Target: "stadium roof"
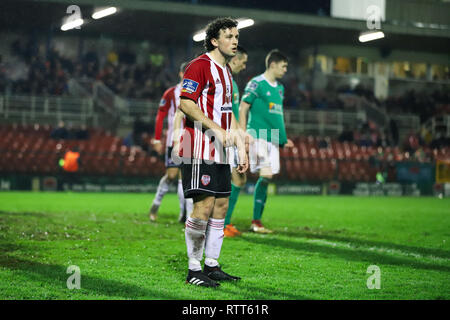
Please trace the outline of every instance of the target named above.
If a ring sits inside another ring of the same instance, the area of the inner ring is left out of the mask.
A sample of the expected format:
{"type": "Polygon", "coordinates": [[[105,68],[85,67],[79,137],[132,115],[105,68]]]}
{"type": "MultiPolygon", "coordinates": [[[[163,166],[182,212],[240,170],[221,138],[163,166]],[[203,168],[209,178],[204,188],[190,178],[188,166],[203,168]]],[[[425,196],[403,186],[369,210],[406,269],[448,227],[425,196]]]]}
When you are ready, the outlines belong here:
{"type": "MultiPolygon", "coordinates": [[[[175,43],[186,45],[192,40],[192,35],[205,26],[207,22],[218,16],[249,17],[255,20],[254,26],[241,32],[241,40],[249,50],[253,47],[268,48],[278,47],[291,51],[313,45],[349,45],[361,47],[377,47],[381,49],[396,49],[408,51],[424,51],[445,54],[450,52],[450,29],[417,28],[403,25],[382,24],[382,30],[386,33],[386,38],[361,45],[357,40],[360,32],[366,29],[366,22],[303,14],[250,9],[199,5],[169,2],[132,0],[124,1],[77,0],[76,2],[80,7],[83,18],[88,20],[80,30],[67,31],[69,35],[77,35],[82,32],[87,35],[96,36],[101,34],[134,39],[150,39],[155,42],[166,44],[175,43]],[[93,21],[90,16],[96,6],[104,6],[110,4],[122,9],[119,13],[103,19],[93,21]]],[[[7,0],[0,3],[0,29],[11,32],[36,30],[45,33],[53,30],[55,34],[62,33],[59,29],[63,17],[67,16],[66,10],[68,6],[73,4],[73,0],[25,1],[13,1],[7,0]]]]}

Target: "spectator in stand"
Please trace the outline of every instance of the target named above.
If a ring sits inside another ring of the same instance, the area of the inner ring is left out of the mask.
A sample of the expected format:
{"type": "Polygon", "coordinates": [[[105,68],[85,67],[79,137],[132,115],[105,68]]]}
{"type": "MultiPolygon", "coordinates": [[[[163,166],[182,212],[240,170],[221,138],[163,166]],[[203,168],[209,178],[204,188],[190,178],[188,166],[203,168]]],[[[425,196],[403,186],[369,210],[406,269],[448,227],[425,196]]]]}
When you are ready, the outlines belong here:
{"type": "Polygon", "coordinates": [[[79,150],[77,146],[70,149],[65,153],[64,158],[59,161],[64,173],[64,177],[63,180],[67,186],[67,189],[73,190],[73,184],[78,182],[78,173],[81,163],[79,150]]]}
{"type": "Polygon", "coordinates": [[[420,143],[419,138],[416,133],[411,132],[408,136],[404,144],[404,149],[405,151],[411,153],[409,154],[414,154],[419,148],[421,144],[420,143]]]}
{"type": "Polygon", "coordinates": [[[339,142],[353,142],[354,140],[354,132],[351,130],[346,130],[342,131],[338,138],[339,142]]]}
{"type": "Polygon", "coordinates": [[[89,139],[89,132],[85,124],[82,124],[75,132],[75,138],[78,140],[85,140],[89,139]]]}
{"type": "Polygon", "coordinates": [[[59,121],[58,126],[58,127],[51,132],[51,138],[56,139],[67,139],[69,135],[69,133],[66,127],[65,128],[65,124],[63,121],[59,121]]]}

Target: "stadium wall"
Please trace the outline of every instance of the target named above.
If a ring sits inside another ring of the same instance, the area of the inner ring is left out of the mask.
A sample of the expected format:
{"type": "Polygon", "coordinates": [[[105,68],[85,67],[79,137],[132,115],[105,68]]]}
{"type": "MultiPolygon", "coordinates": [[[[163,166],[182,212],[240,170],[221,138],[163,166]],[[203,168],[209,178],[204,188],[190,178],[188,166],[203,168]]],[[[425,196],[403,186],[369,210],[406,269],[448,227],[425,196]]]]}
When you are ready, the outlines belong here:
{"type": "MultiPolygon", "coordinates": [[[[334,181],[322,183],[312,183],[285,181],[280,180],[270,184],[268,189],[268,193],[273,195],[277,194],[304,195],[343,195],[366,196],[427,196],[443,194],[450,197],[450,184],[435,184],[429,181],[394,183],[370,183],[344,182],[334,181]]],[[[89,177],[87,176],[79,177],[77,181],[70,186],[62,175],[45,176],[23,175],[2,175],[0,178],[0,191],[28,191],[41,192],[64,191],[87,192],[125,192],[152,193],[156,192],[160,180],[153,178],[129,177],[89,177]]],[[[244,193],[253,194],[255,182],[251,181],[242,189],[244,193]]],[[[170,186],[169,192],[176,193],[176,186],[170,186]]]]}

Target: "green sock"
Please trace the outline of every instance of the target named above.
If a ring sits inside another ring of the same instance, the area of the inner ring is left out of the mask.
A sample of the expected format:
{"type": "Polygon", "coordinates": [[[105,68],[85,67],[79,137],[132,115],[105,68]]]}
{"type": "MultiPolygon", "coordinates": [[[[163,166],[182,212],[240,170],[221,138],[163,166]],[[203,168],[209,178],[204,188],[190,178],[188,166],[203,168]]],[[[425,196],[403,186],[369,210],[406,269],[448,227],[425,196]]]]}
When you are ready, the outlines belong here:
{"type": "Polygon", "coordinates": [[[267,197],[267,191],[269,180],[269,179],[261,177],[260,177],[257,182],[255,187],[254,196],[254,201],[253,220],[259,220],[261,219],[267,197]]]}
{"type": "Polygon", "coordinates": [[[236,203],[238,199],[241,188],[236,186],[232,184],[232,188],[231,193],[229,200],[229,204],[225,219],[224,226],[230,224],[232,214],[236,203]]]}

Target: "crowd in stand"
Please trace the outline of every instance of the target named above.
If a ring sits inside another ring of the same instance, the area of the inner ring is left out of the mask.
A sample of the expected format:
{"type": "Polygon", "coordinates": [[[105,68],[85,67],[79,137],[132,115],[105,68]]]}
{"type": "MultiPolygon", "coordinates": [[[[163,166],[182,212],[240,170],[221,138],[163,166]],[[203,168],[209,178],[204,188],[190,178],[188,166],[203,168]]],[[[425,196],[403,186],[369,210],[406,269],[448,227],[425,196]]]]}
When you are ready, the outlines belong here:
{"type": "Polygon", "coordinates": [[[52,139],[59,140],[59,139],[66,140],[85,140],[89,139],[89,132],[86,126],[85,125],[77,126],[69,125],[67,128],[63,121],[58,122],[58,126],[51,131],[50,136],[52,139]]]}
{"type": "MultiPolygon", "coordinates": [[[[46,57],[39,55],[37,50],[31,42],[25,44],[19,40],[12,42],[11,49],[12,57],[7,61],[0,56],[0,92],[7,90],[13,94],[54,95],[68,95],[68,80],[72,78],[86,78],[100,80],[117,95],[127,98],[144,99],[158,101],[165,90],[176,82],[176,72],[172,72],[167,60],[162,54],[151,54],[145,63],[137,63],[136,54],[125,49],[118,52],[112,51],[105,57],[98,57],[97,53],[90,51],[85,54],[78,60],[73,60],[65,58],[54,48],[48,50],[46,57]]],[[[285,87],[285,109],[320,110],[356,110],[361,103],[370,103],[390,113],[412,113],[420,115],[422,123],[435,114],[450,113],[450,91],[436,91],[432,94],[427,94],[411,90],[400,96],[392,96],[383,101],[376,99],[372,90],[360,85],[352,87],[345,85],[335,88],[328,87],[322,90],[310,90],[304,80],[301,80],[295,72],[289,72],[283,80],[285,87]]],[[[332,81],[328,81],[329,85],[333,86],[332,81]]],[[[296,65],[294,60],[291,65],[296,65]]]]}
{"type": "Polygon", "coordinates": [[[176,76],[171,73],[164,58],[161,54],[151,54],[146,64],[137,64],[135,54],[125,50],[118,53],[113,51],[108,54],[105,63],[101,64],[97,53],[91,51],[86,53],[80,60],[65,59],[55,48],[49,49],[46,57],[40,56],[32,46],[25,45],[18,39],[11,46],[12,57],[6,62],[0,55],[0,92],[7,90],[13,94],[54,95],[68,95],[68,79],[73,78],[84,78],[100,80],[116,94],[128,98],[159,100],[165,89],[176,81],[176,76]]]}
{"type": "Polygon", "coordinates": [[[46,59],[44,59],[35,53],[34,47],[28,44],[24,45],[18,40],[12,43],[11,48],[12,57],[7,61],[0,61],[0,91],[10,90],[12,94],[19,94],[23,93],[41,95],[63,95],[67,93],[67,83],[69,76],[69,69],[71,62],[63,58],[54,50],[50,50],[46,59]]]}
{"type": "Polygon", "coordinates": [[[426,94],[422,92],[417,92],[413,90],[409,90],[400,96],[393,96],[389,97],[383,102],[383,106],[392,113],[412,113],[420,116],[421,123],[423,123],[432,116],[450,112],[450,92],[446,91],[435,91],[431,94],[426,94]]]}

